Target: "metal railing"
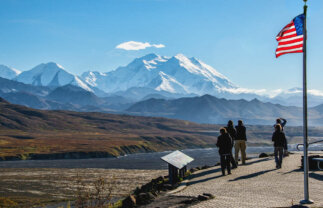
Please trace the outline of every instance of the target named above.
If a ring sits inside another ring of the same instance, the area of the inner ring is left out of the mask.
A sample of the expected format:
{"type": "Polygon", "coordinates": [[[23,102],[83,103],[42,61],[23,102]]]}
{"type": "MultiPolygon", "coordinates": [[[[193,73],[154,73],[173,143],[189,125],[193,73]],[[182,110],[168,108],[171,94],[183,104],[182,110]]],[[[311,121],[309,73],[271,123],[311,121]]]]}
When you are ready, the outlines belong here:
{"type": "MultiPolygon", "coordinates": [[[[316,141],[314,142],[308,143],[308,146],[312,144],[318,143],[322,142],[323,144],[323,140],[318,140],[320,141],[316,141]]],[[[299,149],[299,146],[304,146],[304,144],[300,143],[302,144],[297,144],[296,148],[298,151],[302,151],[299,149]]]]}

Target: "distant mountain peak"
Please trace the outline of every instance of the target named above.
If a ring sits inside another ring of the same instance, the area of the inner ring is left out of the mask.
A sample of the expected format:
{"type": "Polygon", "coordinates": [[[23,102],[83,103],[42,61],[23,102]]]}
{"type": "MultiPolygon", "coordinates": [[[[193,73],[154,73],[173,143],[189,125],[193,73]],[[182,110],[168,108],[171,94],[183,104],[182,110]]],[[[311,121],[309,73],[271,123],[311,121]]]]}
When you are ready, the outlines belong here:
{"type": "Polygon", "coordinates": [[[295,88],[291,88],[286,91],[288,93],[296,93],[304,91],[302,90],[304,89],[297,87],[293,87],[295,88]]]}
{"type": "Polygon", "coordinates": [[[97,73],[93,73],[89,72],[82,74],[82,79],[91,86],[94,86],[108,93],[112,93],[120,91],[125,91],[134,87],[140,87],[177,94],[195,94],[202,95],[207,93],[215,95],[216,93],[220,93],[220,88],[235,88],[235,85],[223,75],[210,66],[193,57],[189,58],[182,54],[178,54],[172,57],[161,56],[152,53],[135,59],[126,66],[117,68],[116,70],[105,73],[104,76],[97,73]]]}
{"type": "Polygon", "coordinates": [[[255,98],[253,99],[249,102],[256,103],[260,103],[261,101],[259,99],[255,98]]]}
{"type": "Polygon", "coordinates": [[[18,75],[22,72],[14,68],[4,65],[0,64],[0,77],[8,79],[13,79],[18,75]]]}
{"type": "Polygon", "coordinates": [[[180,53],[179,53],[174,56],[174,57],[178,59],[188,59],[184,54],[180,53]]]}
{"type": "Polygon", "coordinates": [[[139,58],[140,59],[147,60],[151,60],[159,57],[161,56],[154,54],[156,53],[151,53],[149,54],[148,54],[144,56],[139,58]]]}
{"type": "Polygon", "coordinates": [[[42,63],[33,68],[33,69],[37,68],[42,69],[47,69],[52,70],[56,69],[54,70],[60,69],[64,70],[64,67],[54,62],[48,62],[46,63],[42,63]]]}
{"type": "Polygon", "coordinates": [[[75,75],[71,74],[65,70],[62,66],[54,62],[49,62],[47,63],[43,63],[38,65],[30,70],[26,71],[23,72],[16,77],[16,81],[22,82],[26,84],[30,84],[40,86],[48,86],[57,87],[69,84],[75,85],[84,89],[88,91],[92,91],[91,88],[75,75]]]}
{"type": "Polygon", "coordinates": [[[47,62],[49,63],[44,63],[44,65],[53,66],[54,66],[58,68],[64,69],[64,67],[57,63],[53,62],[47,62]]]}

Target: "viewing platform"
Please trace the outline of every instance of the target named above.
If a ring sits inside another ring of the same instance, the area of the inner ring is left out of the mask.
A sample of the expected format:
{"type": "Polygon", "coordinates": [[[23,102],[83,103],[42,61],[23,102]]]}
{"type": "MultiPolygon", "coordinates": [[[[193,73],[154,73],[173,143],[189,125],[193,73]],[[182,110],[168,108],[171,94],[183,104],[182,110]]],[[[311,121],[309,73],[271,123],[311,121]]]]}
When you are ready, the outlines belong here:
{"type": "MultiPolygon", "coordinates": [[[[220,166],[215,166],[211,168],[199,171],[193,173],[190,178],[186,183],[186,188],[181,187],[167,196],[169,197],[195,197],[204,193],[211,193],[215,198],[205,201],[203,201],[193,206],[194,207],[244,207],[290,207],[293,205],[298,205],[300,200],[304,199],[304,191],[303,182],[304,178],[303,171],[300,167],[302,153],[294,153],[289,156],[284,158],[282,168],[276,169],[273,157],[263,158],[248,159],[246,165],[239,165],[237,169],[233,169],[231,175],[222,176],[220,166]]],[[[305,206],[312,207],[323,207],[323,172],[320,170],[310,171],[309,172],[309,187],[310,199],[314,200],[314,204],[305,206]]]]}

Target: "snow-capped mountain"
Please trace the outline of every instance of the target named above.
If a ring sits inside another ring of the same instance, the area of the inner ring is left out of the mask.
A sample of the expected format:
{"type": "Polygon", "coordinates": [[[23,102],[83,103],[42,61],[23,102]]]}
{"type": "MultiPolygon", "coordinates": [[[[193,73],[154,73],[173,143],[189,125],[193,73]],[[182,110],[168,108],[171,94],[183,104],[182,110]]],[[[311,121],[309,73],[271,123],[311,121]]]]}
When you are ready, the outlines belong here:
{"type": "Polygon", "coordinates": [[[12,79],[14,78],[22,72],[18,70],[7,66],[3,65],[0,64],[0,77],[8,79],[12,79]]]}
{"type": "Polygon", "coordinates": [[[87,72],[82,74],[82,79],[89,85],[94,87],[94,86],[108,93],[112,93],[120,91],[125,91],[133,87],[148,88],[160,91],[179,94],[193,94],[202,95],[207,93],[215,95],[221,93],[221,88],[229,89],[237,87],[232,83],[223,75],[210,66],[194,58],[188,58],[181,54],[179,54],[171,58],[154,54],[149,54],[147,55],[136,59],[126,66],[120,67],[113,71],[105,73],[95,72],[87,72]]]}
{"type": "MultiPolygon", "coordinates": [[[[57,64],[52,62],[45,64],[41,64],[28,71],[20,72],[12,68],[0,65],[0,77],[1,77],[36,86],[47,86],[52,90],[58,87],[69,85],[77,86],[94,93],[97,97],[103,97],[120,96],[133,101],[139,101],[147,97],[163,97],[170,99],[185,97],[201,96],[207,94],[220,98],[233,99],[233,100],[242,99],[251,100],[255,98],[265,102],[270,102],[290,106],[302,106],[302,89],[296,88],[288,90],[272,90],[274,91],[241,88],[234,84],[226,77],[210,66],[195,58],[189,58],[181,54],[171,57],[160,56],[155,54],[150,54],[135,59],[126,66],[120,67],[113,71],[104,73],[93,71],[85,72],[80,77],[67,72],[64,68],[57,64]]],[[[315,90],[308,90],[308,106],[312,107],[323,103],[323,92],[315,90]]],[[[5,89],[6,93],[15,89],[5,89]]]]}
{"type": "Polygon", "coordinates": [[[37,66],[28,71],[25,71],[18,75],[15,79],[16,81],[21,82],[27,84],[31,84],[37,86],[43,86],[56,87],[63,86],[69,84],[77,86],[82,88],[88,91],[92,91],[92,89],[77,76],[69,73],[65,71],[63,67],[55,63],[51,62],[45,64],[44,63],[37,66]]]}

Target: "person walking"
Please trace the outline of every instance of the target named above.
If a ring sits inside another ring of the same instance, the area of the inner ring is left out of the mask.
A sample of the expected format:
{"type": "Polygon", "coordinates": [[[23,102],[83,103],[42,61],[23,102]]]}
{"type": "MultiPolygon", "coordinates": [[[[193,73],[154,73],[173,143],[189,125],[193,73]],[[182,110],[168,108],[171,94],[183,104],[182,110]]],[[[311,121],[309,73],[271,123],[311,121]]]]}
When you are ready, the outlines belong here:
{"type": "Polygon", "coordinates": [[[228,174],[231,174],[230,159],[232,152],[232,139],[228,133],[227,132],[225,128],[221,128],[220,131],[220,135],[217,140],[216,146],[219,147],[219,153],[221,160],[220,159],[221,165],[222,174],[224,177],[225,173],[225,169],[227,169],[228,174]]]}
{"type": "Polygon", "coordinates": [[[246,128],[244,125],[242,120],[240,120],[239,119],[238,124],[235,128],[236,128],[236,133],[235,148],[235,160],[237,163],[238,165],[239,151],[241,151],[241,160],[243,165],[245,164],[246,158],[246,143],[247,139],[246,134],[246,128]]]}
{"type": "MultiPolygon", "coordinates": [[[[236,130],[233,125],[233,121],[231,120],[229,120],[227,126],[226,128],[225,126],[225,128],[230,136],[232,140],[232,148],[233,148],[236,138],[237,135],[236,130]]],[[[232,149],[231,152],[230,161],[232,165],[232,169],[237,168],[237,160],[235,160],[232,154],[232,149]]]]}
{"type": "Polygon", "coordinates": [[[282,165],[283,155],[283,150],[286,145],[286,138],[284,133],[280,124],[276,124],[275,127],[275,131],[272,136],[272,140],[274,143],[274,152],[275,158],[276,168],[280,169],[282,165]]]}

